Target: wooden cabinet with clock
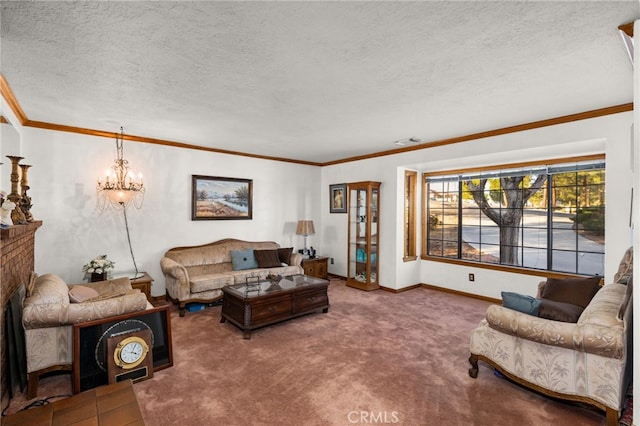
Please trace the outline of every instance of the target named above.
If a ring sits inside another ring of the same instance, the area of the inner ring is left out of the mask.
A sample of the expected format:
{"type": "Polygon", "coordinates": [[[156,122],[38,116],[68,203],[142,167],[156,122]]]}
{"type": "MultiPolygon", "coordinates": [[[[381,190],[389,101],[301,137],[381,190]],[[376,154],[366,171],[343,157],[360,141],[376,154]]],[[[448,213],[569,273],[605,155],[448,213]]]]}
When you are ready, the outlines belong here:
{"type": "Polygon", "coordinates": [[[348,183],[348,267],[347,286],[369,291],[379,289],[379,284],[378,280],[379,226],[380,182],[367,181],[363,182],[348,183]]]}

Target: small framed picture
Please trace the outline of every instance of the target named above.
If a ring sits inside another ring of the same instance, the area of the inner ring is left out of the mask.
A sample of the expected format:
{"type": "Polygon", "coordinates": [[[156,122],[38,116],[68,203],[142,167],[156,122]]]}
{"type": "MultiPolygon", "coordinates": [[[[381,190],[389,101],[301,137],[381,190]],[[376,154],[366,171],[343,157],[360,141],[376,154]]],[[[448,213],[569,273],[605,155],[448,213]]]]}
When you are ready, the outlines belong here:
{"type": "Polygon", "coordinates": [[[192,220],[233,220],[252,219],[252,180],[244,179],[192,175],[192,220]]]}
{"type": "Polygon", "coordinates": [[[330,203],[330,213],[346,213],[347,211],[346,201],[347,195],[347,186],[344,182],[343,184],[336,184],[330,185],[329,191],[330,193],[329,199],[330,203]]]}

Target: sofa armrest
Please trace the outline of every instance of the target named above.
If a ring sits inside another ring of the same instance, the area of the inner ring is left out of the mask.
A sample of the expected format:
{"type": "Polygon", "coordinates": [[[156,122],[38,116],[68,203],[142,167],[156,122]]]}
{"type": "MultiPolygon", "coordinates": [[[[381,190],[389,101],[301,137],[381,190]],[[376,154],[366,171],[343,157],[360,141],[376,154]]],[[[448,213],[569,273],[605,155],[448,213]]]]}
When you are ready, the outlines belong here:
{"type": "Polygon", "coordinates": [[[303,259],[303,255],[299,253],[295,252],[294,252],[291,254],[289,266],[301,266],[301,263],[303,259]]]}
{"type": "Polygon", "coordinates": [[[490,327],[501,332],[519,337],[525,339],[548,345],[574,349],[573,337],[576,330],[576,324],[555,321],[537,317],[498,305],[492,305],[488,307],[486,314],[486,319],[490,327]]]}
{"type": "Polygon", "coordinates": [[[186,283],[188,286],[189,279],[189,275],[185,267],[172,259],[167,257],[163,257],[160,262],[161,268],[165,276],[169,276],[182,283],[186,283]]]}
{"type": "Polygon", "coordinates": [[[487,309],[486,318],[489,327],[501,332],[539,343],[607,357],[620,359],[624,354],[625,333],[622,324],[610,326],[589,323],[585,324],[561,322],[537,317],[497,305],[492,305],[487,309]]]}
{"type": "Polygon", "coordinates": [[[24,307],[23,314],[23,324],[25,329],[29,329],[49,327],[56,327],[75,324],[114,316],[146,309],[147,305],[146,295],[138,291],[123,295],[106,299],[81,303],[61,304],[57,303],[35,304],[24,307]]]}
{"type": "Polygon", "coordinates": [[[190,281],[189,274],[185,266],[168,257],[163,257],[160,262],[161,268],[165,277],[165,286],[167,294],[174,299],[183,300],[189,298],[191,293],[190,288],[190,281]]]}

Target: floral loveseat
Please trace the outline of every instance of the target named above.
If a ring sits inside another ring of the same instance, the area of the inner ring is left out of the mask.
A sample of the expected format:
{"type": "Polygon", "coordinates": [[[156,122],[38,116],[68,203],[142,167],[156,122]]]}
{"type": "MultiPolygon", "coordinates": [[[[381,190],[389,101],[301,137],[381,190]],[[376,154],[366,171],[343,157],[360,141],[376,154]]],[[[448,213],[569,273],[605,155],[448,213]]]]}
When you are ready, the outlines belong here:
{"type": "Polygon", "coordinates": [[[27,358],[28,388],[28,399],[36,396],[40,375],[57,370],[71,370],[73,361],[73,325],[147,309],[152,307],[148,302],[144,293],[132,288],[129,278],[125,278],[73,285],[67,285],[59,276],[52,274],[44,274],[36,277],[34,273],[26,291],[26,297],[23,302],[22,321],[25,332],[25,342],[27,358]]]}
{"type": "Polygon", "coordinates": [[[281,248],[276,242],[251,242],[232,239],[226,239],[202,245],[172,248],[166,252],[160,263],[165,279],[166,293],[168,299],[179,305],[179,316],[185,316],[186,303],[193,302],[209,303],[222,298],[222,288],[231,284],[245,283],[247,279],[257,277],[263,280],[268,275],[288,275],[301,274],[305,271],[301,268],[302,254],[294,253],[292,248],[281,248]]]}
{"type": "MultiPolygon", "coordinates": [[[[485,317],[471,334],[469,375],[474,378],[478,376],[478,359],[486,362],[512,380],[553,397],[589,403],[605,411],[607,425],[617,425],[626,390],[631,379],[632,353],[631,331],[632,325],[632,248],[625,253],[612,283],[604,285],[595,294],[575,323],[558,321],[534,316],[498,305],[491,305],[487,310],[485,317]]],[[[540,284],[538,299],[544,291],[545,282],[540,284]]]]}

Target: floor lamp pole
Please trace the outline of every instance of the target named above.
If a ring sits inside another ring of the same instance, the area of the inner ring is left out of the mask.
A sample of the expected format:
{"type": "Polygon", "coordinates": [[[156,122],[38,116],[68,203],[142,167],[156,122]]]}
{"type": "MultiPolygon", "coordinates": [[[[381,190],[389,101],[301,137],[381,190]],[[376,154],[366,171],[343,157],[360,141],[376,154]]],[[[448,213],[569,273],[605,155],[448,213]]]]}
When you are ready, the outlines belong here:
{"type": "Polygon", "coordinates": [[[121,204],[125,223],[126,233],[130,252],[135,270],[135,274],[134,277],[129,278],[131,279],[135,279],[140,278],[143,276],[139,273],[132,247],[128,223],[126,212],[126,207],[125,205],[122,201],[121,204]]]}

